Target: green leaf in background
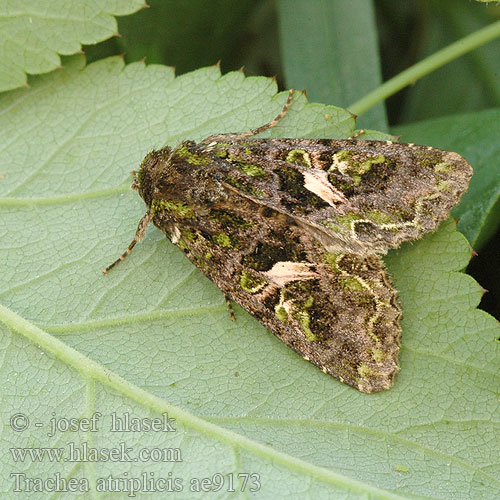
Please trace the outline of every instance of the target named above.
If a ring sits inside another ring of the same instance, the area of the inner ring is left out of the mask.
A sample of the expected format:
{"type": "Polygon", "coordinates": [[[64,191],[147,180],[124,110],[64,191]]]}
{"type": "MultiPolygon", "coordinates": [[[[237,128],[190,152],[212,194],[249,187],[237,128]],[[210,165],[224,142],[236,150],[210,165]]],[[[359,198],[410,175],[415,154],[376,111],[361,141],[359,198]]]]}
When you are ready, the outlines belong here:
{"type": "MultiPolygon", "coordinates": [[[[165,63],[176,67],[176,72],[183,73],[208,64],[215,64],[219,59],[224,66],[238,54],[237,59],[241,60],[248,47],[248,29],[245,22],[251,14],[256,2],[252,0],[222,0],[212,1],[208,6],[206,0],[191,0],[187,2],[180,2],[176,0],[153,0],[147,3],[152,7],[143,11],[132,17],[120,19],[120,33],[122,37],[117,41],[129,61],[139,61],[147,55],[147,63],[165,63]],[[214,29],[207,30],[207,25],[214,29]]],[[[241,63],[235,69],[241,67],[241,63]]]]}
{"type": "Polygon", "coordinates": [[[500,146],[499,136],[500,109],[492,109],[483,111],[461,115],[454,115],[396,127],[392,130],[396,134],[401,134],[403,141],[429,145],[443,149],[455,151],[464,156],[474,168],[474,173],[469,188],[458,207],[452,212],[455,217],[459,218],[458,229],[464,234],[475,249],[479,249],[491,236],[498,228],[500,221],[500,146]]]}
{"type": "MultiPolygon", "coordinates": [[[[473,279],[461,272],[472,254],[469,245],[450,219],[434,234],[389,254],[386,260],[400,295],[404,312],[400,373],[392,390],[370,395],[362,394],[329,377],[291,351],[240,308],[236,308],[237,323],[231,322],[222,294],[154,226],[128,259],[106,277],[101,272],[127,246],[146,207],[130,187],[129,173],[149,150],[189,138],[198,140],[212,133],[247,130],[266,122],[280,110],[287,95],[278,93],[272,79],[246,77],[239,71],[221,76],[216,65],[175,78],[171,68],[138,63],[125,66],[119,57],[84,66],[83,57],[73,57],[60,72],[33,78],[32,88],[9,92],[0,102],[0,127],[4,148],[0,160],[0,235],[0,302],[21,316],[0,308],[0,335],[3,441],[1,453],[2,493],[12,495],[11,472],[22,471],[32,476],[96,477],[150,474],[179,477],[188,485],[190,478],[242,472],[260,473],[261,489],[253,495],[258,499],[364,498],[492,499],[500,488],[500,442],[496,438],[500,421],[500,329],[497,321],[476,308],[483,291],[473,279]],[[14,462],[8,447],[67,446],[70,441],[99,447],[116,447],[121,440],[136,453],[141,447],[180,448],[183,462],[14,462]],[[176,433],[108,433],[110,412],[153,418],[166,409],[176,418],[176,433]],[[47,436],[47,424],[54,412],[61,417],[87,417],[97,410],[108,420],[99,432],[47,436]],[[46,427],[17,433],[8,427],[9,418],[20,411],[46,427]]],[[[281,136],[348,137],[354,130],[352,115],[338,108],[309,103],[298,94],[286,118],[271,132],[281,136]]],[[[206,498],[208,494],[193,494],[187,485],[175,498],[206,498]]],[[[209,498],[229,498],[225,489],[209,498]]],[[[230,498],[247,498],[251,494],[237,492],[230,498]]]]}
{"type": "Polygon", "coordinates": [[[223,71],[236,70],[244,67],[246,75],[276,75],[281,81],[281,75],[275,6],[273,0],[214,0],[207,4],[206,0],[193,0],[181,2],[177,0],[148,0],[149,9],[143,9],[135,15],[123,17],[118,19],[120,37],[115,37],[95,46],[85,46],[86,61],[90,62],[114,55],[124,54],[126,63],[144,60],[148,63],[165,64],[176,68],[176,74],[180,74],[205,66],[211,65],[219,61],[223,71]]]}
{"type": "MultiPolygon", "coordinates": [[[[327,103],[334,103],[345,107],[376,87],[381,83],[381,73],[373,2],[365,0],[338,0],[334,2],[325,2],[321,0],[278,0],[280,39],[284,73],[287,87],[293,88],[306,89],[311,100],[327,103]]],[[[387,121],[384,105],[381,103],[363,115],[361,123],[362,127],[387,129],[387,121]]]]}
{"type": "Polygon", "coordinates": [[[133,13],[145,5],[143,0],[115,0],[111,2],[99,2],[95,0],[82,0],[75,2],[64,0],[39,1],[25,0],[0,2],[0,92],[26,85],[27,81],[26,73],[39,74],[51,71],[60,66],[60,55],[70,55],[79,52],[82,44],[94,44],[112,36],[117,33],[117,25],[114,16],[122,16],[133,13]]]}

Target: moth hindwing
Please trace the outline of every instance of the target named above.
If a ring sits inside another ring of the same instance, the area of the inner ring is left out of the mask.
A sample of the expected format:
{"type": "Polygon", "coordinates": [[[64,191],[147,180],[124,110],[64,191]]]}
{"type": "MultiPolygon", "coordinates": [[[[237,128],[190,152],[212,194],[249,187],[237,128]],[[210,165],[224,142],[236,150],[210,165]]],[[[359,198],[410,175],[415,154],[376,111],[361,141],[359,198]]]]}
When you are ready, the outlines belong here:
{"type": "Polygon", "coordinates": [[[106,272],[125,257],[144,235],[148,222],[152,221],[204,273],[229,297],[246,309],[283,342],[327,373],[363,392],[374,392],[390,387],[398,370],[400,308],[395,290],[379,255],[407,240],[413,240],[434,229],[456,204],[467,187],[472,171],[468,163],[458,154],[423,146],[379,141],[316,139],[254,139],[254,135],[274,126],[285,114],[293,96],[291,91],[287,103],[278,117],[268,124],[249,132],[211,136],[199,143],[185,141],[173,149],[167,147],[147,155],[135,177],[133,185],[147,204],[147,210],[128,249],[106,272]]]}

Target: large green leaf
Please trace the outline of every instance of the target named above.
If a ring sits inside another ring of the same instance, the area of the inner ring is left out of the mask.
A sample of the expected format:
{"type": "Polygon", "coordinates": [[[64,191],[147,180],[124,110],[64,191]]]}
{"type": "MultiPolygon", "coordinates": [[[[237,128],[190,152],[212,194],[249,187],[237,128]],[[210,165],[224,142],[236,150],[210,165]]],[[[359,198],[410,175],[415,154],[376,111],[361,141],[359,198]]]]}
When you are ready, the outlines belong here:
{"type": "Polygon", "coordinates": [[[42,0],[18,0],[0,2],[0,92],[25,85],[27,81],[26,73],[37,74],[48,72],[60,66],[60,55],[70,55],[79,52],[82,44],[94,44],[112,36],[117,33],[117,25],[114,16],[131,14],[144,6],[144,0],[114,0],[110,2],[98,2],[94,0],[81,0],[77,2],[65,0],[53,0],[49,2],[42,0]]]}
{"type": "MultiPolygon", "coordinates": [[[[246,77],[239,71],[222,76],[214,66],[175,78],[172,69],[138,63],[125,66],[118,57],[84,67],[84,58],[74,57],[59,72],[34,78],[32,88],[10,92],[0,100],[0,128],[2,132],[0,222],[0,302],[11,310],[0,307],[1,376],[3,429],[1,458],[4,496],[14,499],[12,471],[45,478],[59,472],[62,476],[93,479],[108,476],[140,478],[142,473],[183,478],[184,490],[174,498],[207,498],[207,494],[189,492],[190,479],[230,473],[259,473],[262,486],[255,498],[418,498],[493,499],[500,486],[499,444],[499,325],[488,315],[475,309],[483,289],[463,272],[472,251],[450,219],[435,233],[386,257],[404,308],[401,371],[392,390],[370,395],[360,393],[326,375],[288,349],[240,308],[236,308],[237,323],[231,322],[222,293],[153,227],[127,260],[106,277],[101,270],[125,249],[145,208],[137,194],[129,190],[130,172],[150,149],[189,138],[197,140],[212,133],[245,130],[266,122],[279,111],[287,95],[277,93],[273,80],[246,77]],[[180,448],[183,462],[49,462],[15,461],[8,447],[61,447],[85,441],[96,448],[115,447],[122,441],[136,453],[143,447],[180,448]],[[111,412],[152,418],[164,411],[176,419],[176,432],[108,432],[111,412]],[[50,417],[87,417],[98,410],[103,416],[99,432],[47,434],[50,417]],[[15,413],[27,414],[32,424],[28,430],[16,433],[6,425],[15,413]]],[[[351,135],[355,124],[350,114],[337,108],[311,104],[298,94],[287,117],[272,131],[274,135],[339,137],[351,135]]],[[[227,485],[209,498],[246,498],[250,493],[227,493],[227,485]]]]}

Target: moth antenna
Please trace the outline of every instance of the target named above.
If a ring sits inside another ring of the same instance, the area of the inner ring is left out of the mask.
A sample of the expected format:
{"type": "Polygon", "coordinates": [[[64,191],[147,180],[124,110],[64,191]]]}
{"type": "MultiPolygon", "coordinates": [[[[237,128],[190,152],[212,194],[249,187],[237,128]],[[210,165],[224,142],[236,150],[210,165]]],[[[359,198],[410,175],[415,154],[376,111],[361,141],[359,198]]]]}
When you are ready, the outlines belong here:
{"type": "Polygon", "coordinates": [[[289,93],[288,98],[280,114],[275,117],[272,121],[266,124],[255,129],[251,130],[247,132],[223,134],[213,135],[206,138],[201,142],[205,143],[209,143],[214,141],[227,140],[239,140],[251,137],[274,127],[283,119],[286,114],[291,102],[294,93],[294,89],[290,89],[289,93]]]}
{"type": "Polygon", "coordinates": [[[228,307],[230,314],[231,319],[232,321],[236,321],[234,310],[232,306],[231,300],[228,295],[224,295],[226,300],[226,303],[228,307]]]}
{"type": "Polygon", "coordinates": [[[274,127],[284,118],[291,103],[294,92],[294,89],[290,89],[288,97],[286,102],[281,112],[270,122],[257,128],[244,133],[238,135],[243,138],[253,136],[265,131],[274,127]]]}
{"type": "Polygon", "coordinates": [[[132,250],[137,243],[141,241],[144,237],[147,229],[147,226],[150,220],[150,215],[149,210],[141,219],[139,222],[134,239],[133,239],[125,252],[115,261],[104,270],[102,274],[107,274],[110,270],[126,258],[132,250]]]}
{"type": "Polygon", "coordinates": [[[349,139],[354,139],[366,133],[364,129],[361,129],[348,138],[349,139]]]}

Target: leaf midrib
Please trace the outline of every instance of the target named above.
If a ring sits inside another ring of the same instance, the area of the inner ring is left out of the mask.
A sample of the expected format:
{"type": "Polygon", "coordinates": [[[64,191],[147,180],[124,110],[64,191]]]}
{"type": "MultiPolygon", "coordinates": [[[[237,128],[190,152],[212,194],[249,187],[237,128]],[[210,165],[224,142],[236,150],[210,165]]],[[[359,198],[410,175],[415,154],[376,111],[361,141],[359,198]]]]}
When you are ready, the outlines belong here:
{"type": "Polygon", "coordinates": [[[390,492],[315,465],[274,449],[237,433],[216,425],[192,414],[186,410],[173,405],[133,384],[62,342],[2,305],[0,305],[0,319],[8,328],[21,334],[68,365],[75,369],[86,379],[95,380],[115,390],[142,405],[160,413],[166,412],[185,426],[223,442],[230,447],[236,449],[245,449],[255,455],[301,473],[333,485],[364,493],[378,496],[385,499],[404,500],[404,498],[390,492]]]}

